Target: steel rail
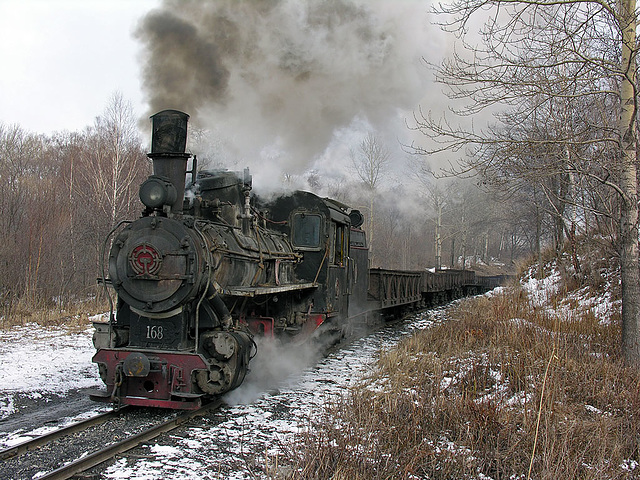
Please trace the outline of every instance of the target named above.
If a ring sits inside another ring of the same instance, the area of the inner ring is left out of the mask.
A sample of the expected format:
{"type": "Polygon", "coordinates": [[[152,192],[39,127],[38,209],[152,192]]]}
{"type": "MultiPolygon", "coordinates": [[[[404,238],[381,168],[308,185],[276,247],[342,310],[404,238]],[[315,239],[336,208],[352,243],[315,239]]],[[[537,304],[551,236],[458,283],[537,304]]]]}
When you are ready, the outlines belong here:
{"type": "Polygon", "coordinates": [[[188,411],[179,416],[126,439],[108,446],[103,449],[81,458],[46,474],[38,477],[39,480],[65,480],[100,464],[143,443],[156,437],[163,433],[173,430],[183,425],[193,418],[204,414],[211,410],[218,409],[224,402],[217,400],[205,405],[198,410],[188,411]]]}
{"type": "Polygon", "coordinates": [[[124,411],[126,406],[117,411],[113,410],[95,416],[85,420],[80,421],[70,425],[39,436],[5,449],[0,450],[0,460],[6,460],[36,449],[43,445],[53,441],[64,436],[82,431],[93,426],[103,423],[113,417],[117,417],[120,413],[124,411]]]}

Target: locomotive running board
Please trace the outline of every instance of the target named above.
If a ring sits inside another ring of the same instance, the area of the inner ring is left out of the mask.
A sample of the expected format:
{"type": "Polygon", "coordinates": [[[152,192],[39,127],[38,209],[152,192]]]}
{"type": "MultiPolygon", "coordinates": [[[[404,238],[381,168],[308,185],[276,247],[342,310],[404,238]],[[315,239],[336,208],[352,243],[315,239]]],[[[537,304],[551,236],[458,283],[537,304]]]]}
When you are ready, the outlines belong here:
{"type": "Polygon", "coordinates": [[[309,289],[318,287],[319,283],[310,282],[310,283],[285,285],[281,286],[258,286],[254,287],[238,286],[225,287],[222,292],[224,295],[244,297],[254,297],[260,295],[264,295],[287,292],[292,291],[309,289]]]}

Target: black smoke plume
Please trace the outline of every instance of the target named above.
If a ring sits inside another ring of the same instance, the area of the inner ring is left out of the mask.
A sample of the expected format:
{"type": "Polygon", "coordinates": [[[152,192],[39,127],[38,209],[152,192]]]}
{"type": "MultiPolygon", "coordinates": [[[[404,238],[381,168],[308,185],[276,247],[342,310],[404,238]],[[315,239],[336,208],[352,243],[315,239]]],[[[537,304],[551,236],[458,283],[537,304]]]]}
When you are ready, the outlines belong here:
{"type": "Polygon", "coordinates": [[[144,82],[151,113],[166,108],[175,108],[189,113],[195,126],[215,131],[231,148],[229,153],[240,166],[248,165],[259,170],[268,163],[270,172],[298,173],[318,163],[338,131],[343,139],[345,130],[363,128],[389,131],[403,124],[399,112],[413,110],[426,93],[426,70],[422,61],[425,53],[437,49],[432,29],[426,23],[427,3],[414,0],[314,0],[167,0],[141,20],[136,34],[144,46],[144,82]]]}

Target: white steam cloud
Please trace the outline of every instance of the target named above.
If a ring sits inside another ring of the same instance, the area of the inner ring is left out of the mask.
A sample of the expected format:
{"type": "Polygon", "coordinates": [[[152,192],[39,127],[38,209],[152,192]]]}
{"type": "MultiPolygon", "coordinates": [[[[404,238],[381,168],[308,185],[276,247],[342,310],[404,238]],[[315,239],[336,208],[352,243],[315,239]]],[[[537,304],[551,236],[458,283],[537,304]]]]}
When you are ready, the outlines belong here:
{"type": "Polygon", "coordinates": [[[256,336],[257,348],[257,355],[251,361],[249,366],[250,370],[241,386],[225,395],[224,400],[230,405],[251,403],[267,392],[285,386],[289,381],[293,380],[307,368],[315,364],[321,356],[324,349],[321,345],[310,340],[301,345],[289,344],[284,344],[276,340],[256,336]]]}

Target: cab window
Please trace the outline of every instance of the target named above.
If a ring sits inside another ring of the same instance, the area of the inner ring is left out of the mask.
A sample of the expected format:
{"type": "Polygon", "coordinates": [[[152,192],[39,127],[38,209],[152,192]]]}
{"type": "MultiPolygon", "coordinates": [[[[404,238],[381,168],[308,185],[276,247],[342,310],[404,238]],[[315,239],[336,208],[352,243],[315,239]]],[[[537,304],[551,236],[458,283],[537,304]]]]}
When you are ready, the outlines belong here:
{"type": "Polygon", "coordinates": [[[292,241],[294,246],[300,248],[320,248],[321,216],[316,214],[297,213],[293,215],[292,230],[292,241]]]}
{"type": "Polygon", "coordinates": [[[334,251],[334,259],[333,264],[336,265],[344,266],[346,258],[349,255],[347,250],[348,246],[347,226],[340,224],[335,224],[334,251]]]}

